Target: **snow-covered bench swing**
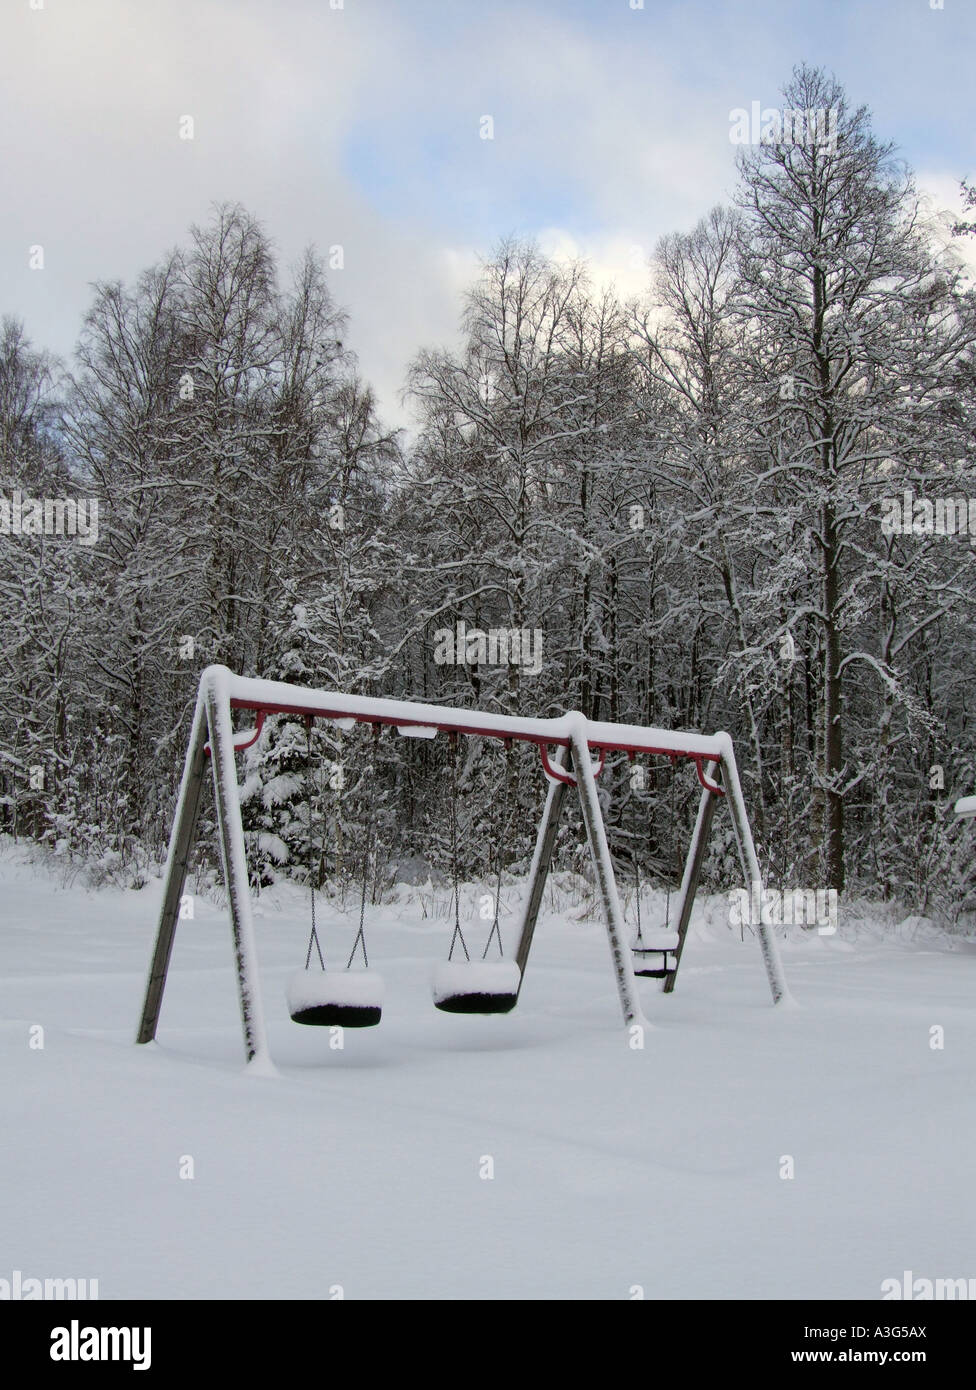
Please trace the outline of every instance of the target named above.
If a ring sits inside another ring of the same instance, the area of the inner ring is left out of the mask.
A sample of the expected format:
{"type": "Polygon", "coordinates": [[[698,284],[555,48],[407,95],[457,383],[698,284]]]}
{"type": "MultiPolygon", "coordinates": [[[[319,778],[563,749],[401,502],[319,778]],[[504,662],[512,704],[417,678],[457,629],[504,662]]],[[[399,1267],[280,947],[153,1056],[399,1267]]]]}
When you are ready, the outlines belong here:
{"type": "MultiPolygon", "coordinates": [[[[549,785],[530,870],[528,892],[521,913],[514,961],[453,961],[435,971],[434,1002],[449,1013],[506,1012],[517,1002],[526,969],[566,791],[573,787],[578,795],[606,927],[623,1019],[628,1027],[644,1022],[635,975],[662,977],[665,993],[674,988],[716,804],[721,798],[728,804],[746,886],[762,879],[743,798],[731,738],[726,734],[700,735],[588,720],[576,711],[551,720],[493,715],[470,710],[351,695],[237,676],[222,666],[210,666],[202,674],[166,863],[163,898],[137,1039],[146,1044],[155,1038],[209,758],[212,770],[219,846],[229,909],[246,1055],[250,1064],[269,1061],[257,962],[235,755],[255,741],[269,712],[332,721],[345,727],[358,722],[416,737],[473,736],[536,744],[549,785]],[[674,930],[648,933],[629,946],[595,781],[610,751],[691,760],[703,789],[677,898],[674,930]],[[231,717],[234,709],[254,712],[257,728],[234,734],[231,717]]],[[[369,971],[330,972],[309,970],[315,935],[314,911],[306,968],[289,982],[289,1012],[297,1022],[364,1026],[379,1021],[382,987],[369,971]]],[[[788,994],[773,930],[759,923],[757,933],[774,1004],[788,994]]],[[[367,967],[361,911],[359,937],[367,967]]]]}

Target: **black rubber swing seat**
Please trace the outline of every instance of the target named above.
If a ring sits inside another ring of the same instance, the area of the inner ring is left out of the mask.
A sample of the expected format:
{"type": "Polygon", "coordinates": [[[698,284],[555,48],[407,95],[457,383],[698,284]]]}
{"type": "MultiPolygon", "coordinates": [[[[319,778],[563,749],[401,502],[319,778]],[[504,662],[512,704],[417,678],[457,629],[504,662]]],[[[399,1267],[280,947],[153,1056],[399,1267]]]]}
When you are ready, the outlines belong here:
{"type": "Polygon", "coordinates": [[[480,992],[462,992],[449,995],[434,1001],[437,1008],[443,1012],[457,1014],[504,1014],[510,1012],[517,1004],[517,994],[504,994],[480,992]]]}
{"type": "Polygon", "coordinates": [[[433,1002],[440,1011],[456,1014],[506,1014],[516,1006],[522,974],[514,961],[478,962],[445,962],[435,969],[432,985],[433,1002]]]}
{"type": "Polygon", "coordinates": [[[315,1026],[365,1027],[378,1025],[382,1015],[381,1008],[328,1003],[305,1007],[290,1013],[292,1021],[299,1024],[315,1026]]]}
{"type": "Polygon", "coordinates": [[[288,1008],[291,1020],[302,1025],[353,1028],[376,1026],[380,1021],[382,1013],[383,980],[372,971],[351,971],[333,972],[303,969],[290,978],[287,989],[288,1008]]]}
{"type": "Polygon", "coordinates": [[[642,933],[640,941],[632,946],[634,974],[642,978],[665,978],[676,970],[676,960],[674,955],[680,944],[679,933],[665,930],[642,933]]]}

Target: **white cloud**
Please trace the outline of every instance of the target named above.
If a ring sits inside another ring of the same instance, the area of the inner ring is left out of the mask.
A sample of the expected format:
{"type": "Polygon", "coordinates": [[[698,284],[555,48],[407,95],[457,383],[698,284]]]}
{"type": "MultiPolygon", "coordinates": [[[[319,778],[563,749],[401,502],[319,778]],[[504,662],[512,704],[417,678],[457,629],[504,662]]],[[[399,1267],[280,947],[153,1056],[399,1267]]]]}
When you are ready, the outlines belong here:
{"type": "MultiPolygon", "coordinates": [[[[203,220],[215,200],[241,201],[265,223],[287,267],[307,243],[344,246],[345,269],[329,274],[334,293],[351,312],[349,339],[390,420],[407,419],[397,400],[407,364],[419,346],[456,343],[461,293],[500,234],[537,235],[547,248],[587,258],[594,281],[628,297],[647,287],[646,261],[662,233],[688,229],[733,187],[735,173],[727,111],[755,96],[772,100],[805,44],[787,10],[759,11],[747,22],[723,5],[649,3],[643,12],[559,5],[555,0],[470,6],[444,0],[386,5],[350,0],[337,12],[322,0],[171,0],[164,6],[127,0],[75,0],[32,12],[26,3],[5,7],[0,23],[1,116],[5,133],[5,216],[0,223],[1,311],[21,314],[36,342],[70,352],[95,278],[131,278],[203,220]],[[477,139],[477,119],[487,111],[497,120],[491,147],[477,139]],[[196,139],[179,141],[177,119],[187,113],[196,119],[196,139]],[[28,270],[27,247],[45,245],[46,270],[28,270]],[[363,132],[360,164],[350,166],[349,137],[363,132]]],[[[830,32],[843,56],[859,58],[867,90],[851,94],[867,100],[879,82],[870,30],[862,25],[830,32]]],[[[968,92],[944,87],[937,117],[949,131],[968,108],[968,92]]],[[[955,210],[954,175],[936,172],[921,181],[955,210]]],[[[904,53],[912,35],[893,24],[885,39],[890,54],[904,53]]],[[[923,100],[914,85],[905,98],[905,121],[923,100]]]]}
{"type": "Polygon", "coordinates": [[[917,176],[917,184],[935,244],[945,249],[967,267],[970,274],[976,278],[976,236],[953,237],[952,228],[963,216],[968,221],[974,221],[972,211],[964,212],[960,190],[960,177],[944,172],[921,171],[917,176]]]}

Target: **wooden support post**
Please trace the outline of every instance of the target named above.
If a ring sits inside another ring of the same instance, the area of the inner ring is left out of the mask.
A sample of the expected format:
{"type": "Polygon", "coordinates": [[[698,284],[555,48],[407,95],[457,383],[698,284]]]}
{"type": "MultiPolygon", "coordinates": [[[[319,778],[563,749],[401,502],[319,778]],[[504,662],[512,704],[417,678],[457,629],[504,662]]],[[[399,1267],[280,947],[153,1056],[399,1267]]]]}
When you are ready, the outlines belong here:
{"type": "Polygon", "coordinates": [[[178,812],[172,828],[168,850],[162,904],[137,1039],[140,1044],[151,1042],[155,1037],[174,939],[199,812],[205,768],[206,713],[202,692],[198,697],[185,761],[178,802],[178,812]]]}
{"type": "MultiPolygon", "coordinates": [[[[752,900],[752,884],[762,888],[762,876],[752,836],[738,774],[731,738],[728,734],[719,734],[724,743],[721,758],[721,765],[727,801],[732,818],[746,888],[752,900]]],[[[771,928],[760,921],[757,927],[763,959],[774,1004],[792,1000],[785,978],[777,942],[771,928]]]]}
{"type": "Polygon", "coordinates": [[[626,931],[623,913],[618,894],[586,735],[586,721],[582,714],[567,716],[572,720],[571,739],[574,769],[590,850],[603,907],[620,1002],[625,1024],[629,1027],[636,1025],[648,1026],[641,1010],[630,950],[625,938],[626,931]]]}
{"type": "MultiPolygon", "coordinates": [[[[707,846],[717,797],[716,793],[703,788],[691,842],[686,861],[679,896],[677,929],[679,937],[674,969],[664,978],[663,993],[671,993],[674,989],[707,846]]],[[[713,761],[706,764],[705,775],[707,780],[715,781],[718,764],[713,761]]]]}
{"type": "Polygon", "coordinates": [[[529,889],[521,922],[515,959],[520,971],[519,993],[521,989],[545,886],[553,855],[561,812],[567,787],[566,783],[550,780],[545,806],[539,828],[529,875],[529,889]]]}
{"type": "Polygon", "coordinates": [[[263,1070],[270,1069],[257,966],[249,884],[240,808],[229,697],[226,685],[228,673],[224,668],[210,668],[205,679],[206,705],[220,849],[230,915],[246,1057],[248,1062],[263,1070]]]}

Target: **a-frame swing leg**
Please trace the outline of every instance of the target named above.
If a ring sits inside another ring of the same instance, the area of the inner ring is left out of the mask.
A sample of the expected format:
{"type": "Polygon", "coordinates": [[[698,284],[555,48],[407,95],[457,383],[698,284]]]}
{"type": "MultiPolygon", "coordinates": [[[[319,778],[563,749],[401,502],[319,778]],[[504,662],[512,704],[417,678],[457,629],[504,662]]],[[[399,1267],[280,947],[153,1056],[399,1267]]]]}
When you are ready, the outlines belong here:
{"type": "Polygon", "coordinates": [[[207,724],[205,705],[201,694],[197,701],[178,799],[178,814],[174,821],[168,849],[162,905],[137,1038],[139,1045],[154,1041],[173,944],[199,812],[205,771],[205,747],[207,724]]]}
{"type": "Polygon", "coordinates": [[[258,1063],[258,1069],[271,1069],[257,974],[254,935],[238,790],[230,709],[222,668],[210,668],[202,679],[181,784],[178,812],[170,839],[162,905],[137,1042],[148,1043],[155,1036],[192,845],[199,812],[206,760],[205,748],[208,734],[214,783],[216,817],[225,887],[229,905],[247,1063],[258,1063]]]}
{"type": "MultiPolygon", "coordinates": [[[[671,993],[674,989],[709,837],[716,802],[718,794],[703,788],[691,842],[685,864],[677,909],[677,930],[679,938],[673,970],[668,973],[663,982],[663,993],[671,993]]],[[[707,780],[714,782],[717,770],[717,762],[710,762],[706,765],[705,774],[707,780]]]]}
{"type": "Polygon", "coordinates": [[[586,734],[586,722],[582,715],[575,715],[570,735],[575,777],[592,859],[602,902],[618,991],[625,1024],[629,1027],[635,1025],[648,1026],[640,1006],[630,950],[625,940],[626,931],[622,907],[616,885],[586,734]]]}
{"type": "Polygon", "coordinates": [[[232,927],[232,934],[246,1057],[249,1064],[257,1064],[258,1070],[271,1070],[258,977],[253,920],[240,806],[229,698],[224,685],[225,677],[218,669],[207,684],[206,703],[213,771],[218,837],[232,927]]]}
{"type": "Polygon", "coordinates": [[[521,922],[515,958],[520,971],[519,994],[522,985],[546,882],[555,846],[559,821],[567,787],[566,783],[551,779],[539,828],[529,876],[529,889],[521,922]]]}
{"type": "MultiPolygon", "coordinates": [[[[747,890],[752,894],[752,884],[762,887],[762,876],[753,840],[737,770],[731,739],[727,734],[722,734],[725,745],[721,758],[722,775],[747,890]]],[[[761,949],[774,1004],[793,1001],[785,979],[778,946],[771,928],[760,921],[757,926],[761,949]]]]}

